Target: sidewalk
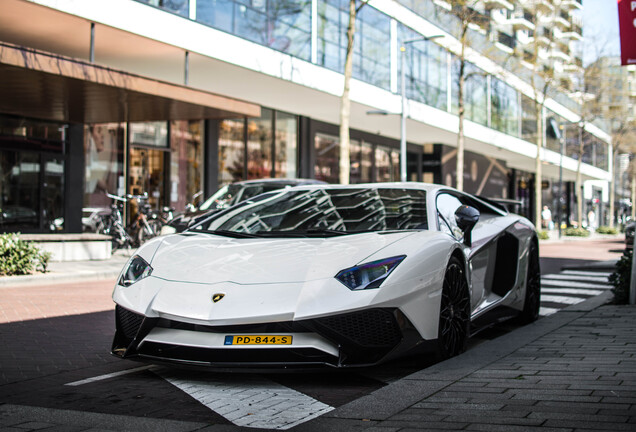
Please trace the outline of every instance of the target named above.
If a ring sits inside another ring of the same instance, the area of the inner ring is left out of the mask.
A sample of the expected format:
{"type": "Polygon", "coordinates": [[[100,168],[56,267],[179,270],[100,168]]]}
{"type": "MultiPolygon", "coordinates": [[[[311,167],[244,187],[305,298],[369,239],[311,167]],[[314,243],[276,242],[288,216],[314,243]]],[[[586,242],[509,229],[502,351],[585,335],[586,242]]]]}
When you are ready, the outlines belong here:
{"type": "Polygon", "coordinates": [[[134,249],[130,251],[126,250],[119,250],[115,251],[109,260],[76,261],[64,262],[54,262],[50,263],[46,273],[35,273],[31,275],[9,276],[0,276],[0,288],[10,286],[18,286],[39,285],[72,282],[86,280],[98,280],[111,279],[114,281],[120,273],[125,263],[134,253],[134,249]]]}

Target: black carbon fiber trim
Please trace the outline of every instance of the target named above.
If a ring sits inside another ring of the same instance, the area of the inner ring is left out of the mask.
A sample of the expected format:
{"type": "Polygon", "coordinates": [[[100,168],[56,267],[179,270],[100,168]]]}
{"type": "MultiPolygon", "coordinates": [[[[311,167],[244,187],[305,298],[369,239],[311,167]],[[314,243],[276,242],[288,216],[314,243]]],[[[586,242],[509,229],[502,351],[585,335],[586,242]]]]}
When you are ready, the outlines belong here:
{"type": "Polygon", "coordinates": [[[134,339],[142,323],[144,316],[130,311],[117,305],[116,308],[116,325],[118,330],[120,330],[125,337],[130,340],[134,339]]]}
{"type": "Polygon", "coordinates": [[[321,318],[315,320],[316,324],[326,329],[331,333],[363,347],[368,348],[383,348],[392,347],[398,344],[402,338],[402,332],[398,324],[392,311],[383,309],[371,309],[358,312],[321,318]]]}

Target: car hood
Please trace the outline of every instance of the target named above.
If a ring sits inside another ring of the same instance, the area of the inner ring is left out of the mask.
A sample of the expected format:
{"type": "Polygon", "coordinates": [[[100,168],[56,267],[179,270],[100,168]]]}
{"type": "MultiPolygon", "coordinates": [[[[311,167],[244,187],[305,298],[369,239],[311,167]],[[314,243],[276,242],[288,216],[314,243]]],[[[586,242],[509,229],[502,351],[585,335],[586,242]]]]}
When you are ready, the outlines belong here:
{"type": "Polygon", "coordinates": [[[333,277],[341,270],[363,262],[366,258],[393,243],[413,234],[415,232],[397,232],[395,233],[369,233],[323,238],[267,238],[237,239],[207,234],[185,234],[169,236],[164,239],[151,260],[152,276],[173,281],[211,284],[225,282],[244,284],[303,282],[333,277]]]}

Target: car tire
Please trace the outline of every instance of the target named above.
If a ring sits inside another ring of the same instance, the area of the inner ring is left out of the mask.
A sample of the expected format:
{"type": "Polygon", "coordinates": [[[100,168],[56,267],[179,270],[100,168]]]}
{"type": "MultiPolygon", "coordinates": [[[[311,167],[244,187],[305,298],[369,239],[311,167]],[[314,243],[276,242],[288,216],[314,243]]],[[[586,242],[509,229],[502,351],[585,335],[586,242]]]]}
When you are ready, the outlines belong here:
{"type": "Polygon", "coordinates": [[[535,242],[533,241],[529,249],[528,266],[526,277],[526,289],[524,303],[524,307],[519,317],[519,321],[523,324],[531,323],[537,320],[539,316],[541,289],[541,281],[540,266],[538,248],[535,242]]]}
{"type": "Polygon", "coordinates": [[[470,300],[468,287],[463,266],[460,260],[455,257],[452,257],[446,269],[443,285],[441,300],[437,344],[437,357],[441,360],[455,356],[465,351],[470,331],[470,300]]]}

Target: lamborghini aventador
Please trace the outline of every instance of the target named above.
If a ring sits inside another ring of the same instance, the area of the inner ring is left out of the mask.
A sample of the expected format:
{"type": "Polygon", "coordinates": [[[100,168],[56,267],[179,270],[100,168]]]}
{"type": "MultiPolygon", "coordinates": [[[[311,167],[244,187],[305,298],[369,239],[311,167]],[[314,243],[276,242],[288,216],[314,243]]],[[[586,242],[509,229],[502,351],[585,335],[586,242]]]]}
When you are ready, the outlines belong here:
{"type": "Polygon", "coordinates": [[[420,352],[445,358],[464,352],[469,336],[499,320],[514,317],[527,323],[539,317],[540,278],[537,235],[532,223],[492,200],[481,198],[439,185],[416,183],[378,183],[351,185],[304,185],[262,194],[213,215],[182,233],[154,239],[141,246],[123,269],[112,296],[116,304],[116,330],[111,352],[119,357],[150,362],[226,368],[350,367],[372,365],[409,353],[420,352]]]}

